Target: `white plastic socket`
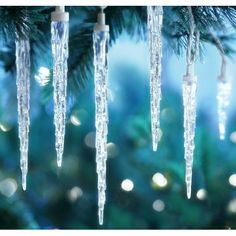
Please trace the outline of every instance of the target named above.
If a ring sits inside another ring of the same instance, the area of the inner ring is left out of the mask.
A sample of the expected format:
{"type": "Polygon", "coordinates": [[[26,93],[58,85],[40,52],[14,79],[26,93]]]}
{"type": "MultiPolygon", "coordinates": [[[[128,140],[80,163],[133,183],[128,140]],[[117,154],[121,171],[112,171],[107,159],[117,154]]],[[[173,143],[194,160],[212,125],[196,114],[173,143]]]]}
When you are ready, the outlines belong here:
{"type": "Polygon", "coordinates": [[[97,22],[94,27],[94,31],[109,31],[109,26],[105,24],[105,13],[101,12],[102,13],[98,13],[97,22]]]}
{"type": "Polygon", "coordinates": [[[69,21],[69,13],[67,12],[65,12],[65,7],[63,6],[57,6],[54,12],[51,13],[51,21],[69,21]]]}

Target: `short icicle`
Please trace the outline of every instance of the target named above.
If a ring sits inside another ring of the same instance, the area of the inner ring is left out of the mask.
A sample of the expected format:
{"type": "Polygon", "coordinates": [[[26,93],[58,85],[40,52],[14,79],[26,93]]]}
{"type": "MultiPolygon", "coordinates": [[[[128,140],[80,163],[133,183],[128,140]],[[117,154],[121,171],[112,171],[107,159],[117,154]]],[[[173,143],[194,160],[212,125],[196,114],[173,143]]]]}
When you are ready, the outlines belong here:
{"type": "Polygon", "coordinates": [[[221,140],[224,140],[225,138],[225,134],[226,130],[225,125],[226,127],[227,113],[227,107],[229,106],[230,102],[231,89],[231,85],[230,81],[220,79],[218,80],[217,91],[217,104],[218,120],[219,136],[221,140]]]}
{"type": "Polygon", "coordinates": [[[227,70],[226,59],[223,47],[218,37],[213,33],[211,33],[212,37],[215,42],[216,47],[218,50],[221,56],[221,67],[220,74],[218,78],[217,93],[217,104],[218,122],[219,136],[220,140],[224,140],[225,138],[225,134],[226,130],[225,125],[226,127],[227,113],[227,109],[230,103],[231,89],[231,82],[228,77],[227,74],[227,70]]]}

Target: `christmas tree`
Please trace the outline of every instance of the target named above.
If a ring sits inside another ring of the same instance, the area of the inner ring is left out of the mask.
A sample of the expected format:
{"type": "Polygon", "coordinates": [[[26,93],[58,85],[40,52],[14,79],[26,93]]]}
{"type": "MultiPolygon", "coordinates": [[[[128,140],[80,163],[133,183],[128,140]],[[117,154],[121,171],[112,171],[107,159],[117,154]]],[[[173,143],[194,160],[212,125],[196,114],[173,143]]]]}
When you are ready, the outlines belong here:
{"type": "MultiPolygon", "coordinates": [[[[190,18],[188,7],[163,7],[163,17],[162,34],[163,48],[162,95],[160,117],[161,138],[156,153],[152,149],[152,142],[150,112],[147,29],[147,7],[122,7],[108,6],[104,11],[106,15],[106,24],[110,26],[108,96],[109,118],[106,203],[103,226],[99,226],[97,216],[97,188],[95,136],[95,114],[93,72],[93,29],[97,19],[98,7],[65,7],[70,15],[66,128],[63,163],[62,169],[57,167],[55,146],[53,118],[53,65],[51,43],[50,13],[54,11],[54,7],[0,7],[0,92],[0,228],[25,229],[92,229],[97,228],[114,229],[168,229],[236,228],[236,207],[235,188],[236,184],[235,133],[235,119],[232,114],[227,121],[225,141],[219,140],[217,126],[207,109],[200,105],[197,111],[195,142],[195,150],[193,166],[192,199],[188,200],[186,196],[183,126],[183,107],[181,94],[172,83],[170,69],[178,73],[178,65],[171,65],[171,58],[185,58],[190,32],[189,22],[190,18]],[[20,156],[18,135],[15,44],[16,32],[20,38],[29,38],[31,63],[29,155],[28,183],[26,192],[21,190],[20,156]]],[[[199,33],[199,65],[211,61],[207,49],[214,47],[219,56],[213,59],[220,62],[222,53],[226,61],[234,58],[235,29],[236,25],[236,7],[224,7],[198,6],[191,9],[196,28],[199,33]]],[[[209,85],[214,78],[208,78],[204,89],[213,90],[209,85]]],[[[216,98],[209,103],[216,109],[216,98]]],[[[216,75],[220,73],[220,67],[215,70],[216,75]]],[[[206,75],[209,68],[203,68],[206,75]]],[[[182,77],[176,79],[181,84],[182,77]]]]}

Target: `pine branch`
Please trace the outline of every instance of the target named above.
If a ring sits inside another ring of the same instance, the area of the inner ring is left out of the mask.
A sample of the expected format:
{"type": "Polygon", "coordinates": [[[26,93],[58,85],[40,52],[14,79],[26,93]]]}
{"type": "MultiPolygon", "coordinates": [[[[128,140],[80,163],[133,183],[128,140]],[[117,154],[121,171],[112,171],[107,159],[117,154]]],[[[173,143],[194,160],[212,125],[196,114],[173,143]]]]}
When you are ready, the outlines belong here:
{"type": "MultiPolygon", "coordinates": [[[[85,86],[85,81],[94,74],[91,66],[93,58],[92,37],[93,30],[94,24],[97,20],[97,14],[99,11],[99,7],[85,7],[84,11],[87,17],[86,17],[81,25],[73,27],[70,31],[70,52],[71,52],[69,60],[69,83],[68,87],[73,89],[77,93],[78,89],[85,86]]],[[[106,22],[110,27],[110,46],[112,44],[126,28],[131,36],[135,36],[139,35],[139,39],[144,37],[146,24],[141,23],[143,22],[140,17],[142,12],[139,7],[106,7],[106,22]]]]}
{"type": "MultiPolygon", "coordinates": [[[[0,7],[0,37],[5,47],[0,50],[0,59],[3,63],[4,68],[14,76],[15,70],[15,32],[17,31],[22,37],[29,36],[31,44],[32,78],[40,66],[45,66],[52,70],[52,61],[50,40],[51,36],[50,29],[50,14],[54,8],[52,7],[0,7]]],[[[76,96],[78,95],[78,91],[86,85],[86,81],[92,78],[93,72],[93,59],[92,36],[94,24],[97,20],[98,7],[68,7],[67,9],[70,13],[70,36],[69,40],[70,54],[68,62],[68,91],[76,96]]],[[[217,32],[217,36],[223,46],[226,56],[231,57],[235,52],[234,43],[236,35],[228,32],[229,27],[236,28],[236,7],[223,7],[200,6],[192,8],[195,23],[200,33],[200,53],[202,57],[205,47],[205,43],[215,44],[211,36],[211,31],[217,32]]],[[[110,45],[114,44],[117,39],[124,30],[132,37],[137,40],[146,40],[146,34],[147,11],[145,6],[141,7],[129,6],[131,7],[113,6],[105,9],[107,23],[110,27],[110,45]]],[[[166,6],[164,9],[163,35],[170,50],[179,56],[185,54],[189,32],[189,14],[186,7],[175,7],[166,6]]]]}
{"type": "MultiPolygon", "coordinates": [[[[213,30],[220,33],[224,33],[224,36],[218,36],[225,50],[225,54],[230,57],[235,51],[235,50],[230,43],[230,40],[234,40],[235,36],[233,33],[227,34],[227,29],[230,23],[232,27],[236,27],[235,21],[236,19],[236,9],[232,7],[193,7],[193,12],[194,18],[197,28],[200,32],[200,47],[201,57],[204,50],[204,43],[214,44],[214,41],[209,33],[213,30]],[[229,22],[226,21],[230,18],[229,22]]],[[[163,34],[174,53],[178,55],[182,55],[185,51],[187,46],[187,42],[189,34],[189,18],[186,7],[165,7],[164,10],[164,21],[163,34]]]]}
{"type": "Polygon", "coordinates": [[[47,17],[46,15],[41,12],[47,8],[43,7],[24,7],[18,6],[20,7],[0,7],[0,20],[1,24],[0,29],[0,37],[4,39],[7,42],[16,40],[15,39],[15,33],[18,32],[19,36],[25,38],[23,37],[28,37],[36,39],[44,34],[37,29],[37,24],[41,22],[45,22],[47,17]]]}

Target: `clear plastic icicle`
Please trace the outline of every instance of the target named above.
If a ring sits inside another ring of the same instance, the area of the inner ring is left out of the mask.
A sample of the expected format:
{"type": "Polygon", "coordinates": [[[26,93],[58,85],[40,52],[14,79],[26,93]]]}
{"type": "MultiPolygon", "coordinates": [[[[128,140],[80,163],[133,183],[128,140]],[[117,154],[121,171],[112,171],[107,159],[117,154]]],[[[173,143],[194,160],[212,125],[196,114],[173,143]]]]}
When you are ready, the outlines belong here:
{"type": "Polygon", "coordinates": [[[229,106],[230,102],[231,88],[231,84],[229,81],[225,80],[220,80],[220,78],[218,82],[217,101],[218,120],[219,133],[220,137],[221,140],[225,139],[225,127],[227,116],[227,107],[229,106]]]}
{"type": "Polygon", "coordinates": [[[186,74],[183,79],[183,94],[184,116],[184,156],[186,164],[186,168],[185,179],[187,190],[187,195],[188,199],[191,198],[192,174],[192,170],[194,154],[195,144],[194,139],[195,135],[196,115],[196,98],[197,82],[197,78],[194,74],[194,62],[196,59],[198,53],[199,39],[199,32],[195,28],[194,18],[193,17],[191,7],[188,7],[189,12],[190,16],[190,32],[187,50],[186,61],[187,59],[187,70],[186,74]],[[195,37],[193,36],[195,31],[195,37]]]}
{"type": "Polygon", "coordinates": [[[149,46],[150,64],[150,97],[151,119],[152,141],[153,147],[153,151],[157,150],[159,140],[161,136],[160,123],[160,112],[161,90],[161,68],[162,48],[161,31],[163,19],[163,10],[162,6],[147,6],[147,13],[148,19],[147,17],[148,35],[149,46]]]}
{"type": "Polygon", "coordinates": [[[220,74],[218,78],[217,93],[217,103],[218,121],[219,137],[221,140],[225,139],[225,128],[227,116],[227,109],[230,103],[231,87],[231,83],[229,79],[226,74],[226,60],[224,50],[222,45],[218,37],[213,33],[211,33],[212,37],[215,42],[215,44],[221,56],[221,67],[220,74]]]}
{"type": "Polygon", "coordinates": [[[192,174],[192,170],[194,151],[195,146],[194,141],[195,132],[196,114],[196,101],[197,77],[195,76],[184,76],[183,83],[183,94],[184,116],[184,148],[185,148],[184,152],[184,156],[186,163],[186,169],[185,178],[187,189],[187,197],[190,198],[191,196],[192,174]]]}
{"type": "Polygon", "coordinates": [[[65,127],[66,115],[67,90],[67,74],[68,66],[67,68],[68,50],[69,23],[69,14],[66,12],[64,12],[64,7],[57,7],[55,12],[52,13],[51,32],[51,39],[53,59],[53,77],[54,99],[54,114],[55,136],[55,140],[56,138],[55,144],[57,155],[57,163],[58,167],[61,167],[64,148],[65,127]]]}
{"type": "Polygon", "coordinates": [[[29,142],[28,137],[30,121],[30,117],[29,113],[30,107],[30,44],[27,38],[23,39],[18,36],[15,43],[16,45],[16,80],[17,88],[18,110],[18,133],[20,141],[20,165],[22,173],[22,186],[23,190],[27,190],[26,189],[28,166],[28,144],[29,142]]]}
{"type": "Polygon", "coordinates": [[[98,22],[95,26],[93,36],[94,62],[94,66],[95,70],[94,72],[95,94],[95,112],[96,140],[96,159],[97,167],[96,169],[98,177],[98,208],[99,224],[102,225],[103,221],[104,207],[106,198],[105,194],[106,188],[106,171],[107,149],[108,120],[108,115],[107,92],[108,68],[107,55],[108,51],[109,31],[109,27],[105,23],[105,14],[102,12],[98,14],[98,22]]]}

